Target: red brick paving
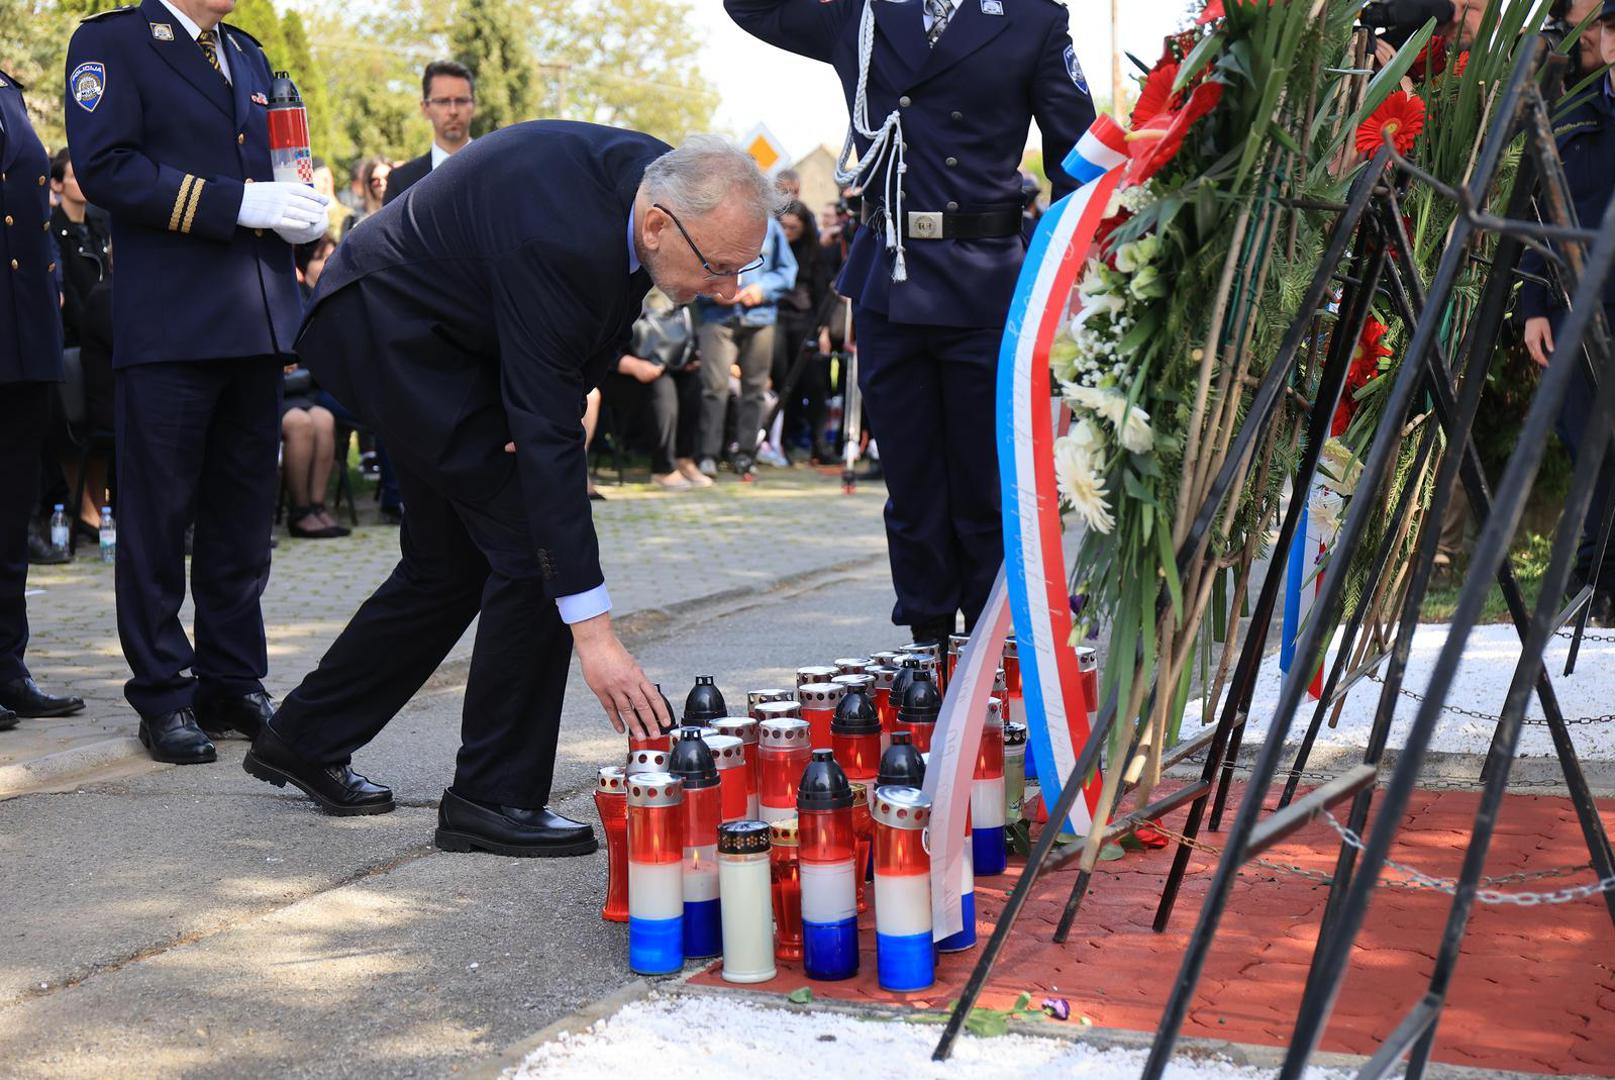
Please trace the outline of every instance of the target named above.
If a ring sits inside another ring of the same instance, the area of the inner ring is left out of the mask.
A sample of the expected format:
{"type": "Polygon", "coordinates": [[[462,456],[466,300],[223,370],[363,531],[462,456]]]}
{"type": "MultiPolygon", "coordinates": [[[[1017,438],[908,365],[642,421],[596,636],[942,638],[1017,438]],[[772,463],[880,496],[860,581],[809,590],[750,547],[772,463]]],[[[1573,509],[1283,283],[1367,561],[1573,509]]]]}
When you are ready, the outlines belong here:
{"type": "MultiPolygon", "coordinates": [[[[1601,898],[1550,906],[1476,905],[1433,1053],[1437,1061],[1492,1068],[1615,1077],[1615,930],[1601,898]]],[[[1074,1018],[1086,1014],[1097,1026],[1153,1032],[1214,869],[1211,855],[1195,852],[1171,925],[1163,935],[1151,932],[1151,919],[1175,849],[1167,848],[1100,865],[1070,938],[1063,947],[1050,940],[1076,871],[1046,875],[1028,901],[980,1004],[1007,1008],[1021,991],[1068,998],[1074,1018]]],[[[1287,1043],[1327,894],[1324,885],[1252,866],[1236,884],[1182,1033],[1271,1046],[1287,1043]]],[[[1429,890],[1381,889],[1375,895],[1321,1048],[1328,1051],[1370,1054],[1425,991],[1451,898],[1429,890]]],[[[1569,800],[1548,796],[1508,796],[1486,868],[1493,875],[1586,862],[1587,855],[1569,800]]],[[[1391,857],[1435,875],[1456,876],[1479,796],[1473,792],[1416,792],[1391,857]]],[[[894,995],[881,991],[875,980],[872,913],[864,919],[865,960],[858,978],[836,984],[807,980],[798,964],[782,962],[775,980],[747,988],[784,994],[808,984],[818,996],[937,1008],[958,997],[978,952],[941,957],[936,987],[922,994],[894,995]]],[[[1338,849],[1334,831],[1319,823],[1267,853],[1272,861],[1331,871],[1338,849]]],[[[980,941],[990,933],[1017,871],[977,881],[980,941]]],[[[1509,890],[1548,890],[1592,879],[1586,869],[1573,877],[1503,886],[1509,890]]],[[[1615,800],[1599,803],[1607,827],[1615,832],[1615,800]]],[[[715,968],[696,977],[697,984],[724,986],[715,968]]]]}

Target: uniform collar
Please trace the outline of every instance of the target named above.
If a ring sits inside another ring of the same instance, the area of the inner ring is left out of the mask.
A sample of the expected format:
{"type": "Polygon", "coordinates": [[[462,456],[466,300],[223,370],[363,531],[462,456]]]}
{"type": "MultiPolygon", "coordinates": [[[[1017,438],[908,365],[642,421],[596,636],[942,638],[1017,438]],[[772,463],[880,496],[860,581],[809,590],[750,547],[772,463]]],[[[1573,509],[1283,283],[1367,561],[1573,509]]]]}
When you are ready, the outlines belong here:
{"type": "Polygon", "coordinates": [[[635,228],[637,205],[637,198],[635,203],[630,204],[627,228],[627,244],[628,264],[630,275],[639,272],[641,265],[637,253],[635,241],[635,228]]]}
{"type": "Polygon", "coordinates": [[[167,0],[159,0],[162,4],[194,41],[198,39],[201,29],[199,25],[172,3],[167,0]]]}

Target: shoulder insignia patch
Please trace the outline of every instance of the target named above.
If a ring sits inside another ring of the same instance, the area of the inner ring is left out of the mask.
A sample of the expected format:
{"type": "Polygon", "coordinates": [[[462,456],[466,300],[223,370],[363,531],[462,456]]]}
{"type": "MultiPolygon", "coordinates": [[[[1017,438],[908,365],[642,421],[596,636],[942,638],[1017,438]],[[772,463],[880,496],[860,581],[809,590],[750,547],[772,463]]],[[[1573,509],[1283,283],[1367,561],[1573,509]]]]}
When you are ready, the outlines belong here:
{"type": "Polygon", "coordinates": [[[173,27],[167,23],[151,23],[150,25],[152,36],[155,40],[167,42],[175,41],[173,27]]]}
{"type": "Polygon", "coordinates": [[[1064,50],[1063,57],[1068,74],[1077,88],[1085,94],[1089,92],[1089,86],[1082,68],[1075,54],[1074,46],[1068,43],[1064,50]]]}
{"type": "Polygon", "coordinates": [[[69,93],[73,100],[87,112],[94,112],[104,95],[106,80],[106,68],[103,62],[92,61],[79,64],[69,76],[69,93]]]}

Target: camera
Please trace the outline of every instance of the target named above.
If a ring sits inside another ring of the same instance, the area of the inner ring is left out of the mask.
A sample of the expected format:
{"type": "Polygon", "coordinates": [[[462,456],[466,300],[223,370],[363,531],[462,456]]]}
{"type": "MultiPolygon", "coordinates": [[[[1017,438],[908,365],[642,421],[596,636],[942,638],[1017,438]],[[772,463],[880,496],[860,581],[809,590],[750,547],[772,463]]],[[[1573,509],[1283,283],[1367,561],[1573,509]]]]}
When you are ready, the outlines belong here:
{"type": "Polygon", "coordinates": [[[1399,47],[1433,18],[1438,26],[1452,22],[1456,16],[1456,9],[1452,0],[1374,0],[1364,6],[1359,17],[1360,25],[1376,31],[1381,38],[1399,47]]]}

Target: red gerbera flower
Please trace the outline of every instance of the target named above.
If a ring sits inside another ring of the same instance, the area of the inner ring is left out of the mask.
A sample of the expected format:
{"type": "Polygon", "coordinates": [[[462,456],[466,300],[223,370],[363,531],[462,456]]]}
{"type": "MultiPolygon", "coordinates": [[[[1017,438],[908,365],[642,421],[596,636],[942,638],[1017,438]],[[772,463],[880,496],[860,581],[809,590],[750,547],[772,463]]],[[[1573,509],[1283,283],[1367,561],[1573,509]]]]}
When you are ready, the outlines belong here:
{"type": "Polygon", "coordinates": [[[1223,93],[1223,84],[1209,80],[1196,88],[1182,107],[1175,112],[1158,115],[1129,135],[1129,141],[1141,141],[1153,144],[1135,150],[1123,182],[1127,187],[1144,183],[1175,157],[1191,127],[1215,107],[1223,93]]]}
{"type": "Polygon", "coordinates": [[[1203,25],[1225,16],[1223,0],[1209,0],[1197,19],[1197,24],[1203,25]]]}
{"type": "Polygon", "coordinates": [[[1331,436],[1338,437],[1344,435],[1359,405],[1355,394],[1380,374],[1380,361],[1391,356],[1393,352],[1382,342],[1389,328],[1373,318],[1369,318],[1355,348],[1348,370],[1345,387],[1331,423],[1331,436]]]}
{"type": "Polygon", "coordinates": [[[1469,51],[1464,51],[1459,54],[1454,63],[1451,73],[1453,77],[1461,77],[1466,70],[1470,55],[1469,51]]]}
{"type": "Polygon", "coordinates": [[[1172,88],[1180,69],[1179,63],[1169,58],[1163,58],[1147,76],[1139,97],[1131,116],[1131,126],[1137,128],[1159,115],[1174,109],[1181,104],[1181,92],[1175,94],[1172,88]]]}
{"type": "Polygon", "coordinates": [[[1385,100],[1359,127],[1356,134],[1356,148],[1361,154],[1372,155],[1389,138],[1399,154],[1407,155],[1425,124],[1426,108],[1422,99],[1405,91],[1396,91],[1388,96],[1385,100]]]}
{"type": "Polygon", "coordinates": [[[1448,41],[1442,36],[1432,36],[1414,60],[1408,71],[1409,76],[1417,81],[1422,81],[1428,75],[1442,73],[1446,66],[1448,53],[1448,41]]]}

